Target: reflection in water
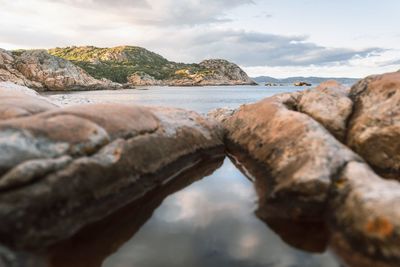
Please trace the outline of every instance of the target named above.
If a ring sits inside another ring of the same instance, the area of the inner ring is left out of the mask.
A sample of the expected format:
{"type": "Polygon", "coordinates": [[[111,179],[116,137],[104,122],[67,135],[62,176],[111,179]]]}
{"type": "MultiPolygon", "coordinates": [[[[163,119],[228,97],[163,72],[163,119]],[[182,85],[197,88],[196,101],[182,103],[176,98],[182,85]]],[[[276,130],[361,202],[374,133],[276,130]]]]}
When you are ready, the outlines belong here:
{"type": "Polygon", "coordinates": [[[223,161],[223,156],[221,154],[197,164],[195,167],[183,172],[175,179],[171,182],[155,190],[138,201],[136,201],[121,209],[105,219],[83,229],[72,238],[49,248],[49,266],[65,267],[74,266],[74,267],[87,266],[93,267],[102,266],[104,259],[114,252],[124,243],[130,239],[151,216],[153,212],[162,202],[167,196],[184,188],[197,180],[209,175],[219,167],[220,167],[223,161]]]}
{"type": "Polygon", "coordinates": [[[189,266],[193,267],[202,266],[267,266],[282,267],[307,266],[338,267],[338,263],[329,253],[319,254],[309,254],[293,248],[284,243],[277,235],[266,227],[254,214],[257,198],[252,185],[235,167],[230,161],[226,160],[223,166],[212,175],[196,183],[173,195],[169,196],[137,233],[113,255],[106,260],[103,266],[115,267],[124,266],[156,267],[161,266],[170,267],[189,266]]]}

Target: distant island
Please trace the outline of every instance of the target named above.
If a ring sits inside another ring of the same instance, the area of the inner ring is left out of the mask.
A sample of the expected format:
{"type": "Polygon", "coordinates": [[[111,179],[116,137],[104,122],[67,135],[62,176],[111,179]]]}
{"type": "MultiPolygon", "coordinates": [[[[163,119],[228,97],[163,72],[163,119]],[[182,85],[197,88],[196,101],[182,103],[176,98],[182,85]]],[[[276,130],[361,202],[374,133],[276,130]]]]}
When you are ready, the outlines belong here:
{"type": "Polygon", "coordinates": [[[40,91],[57,90],[92,90],[130,88],[136,86],[208,86],[231,85],[257,85],[238,65],[222,59],[213,59],[205,60],[199,63],[188,64],[172,62],[159,55],[144,48],[133,46],[120,46],[112,48],[100,48],[92,46],[74,47],[58,48],[46,50],[21,50],[7,51],[0,48],[0,81],[8,81],[33,88],[40,91]]]}
{"type": "Polygon", "coordinates": [[[259,84],[281,85],[293,85],[300,82],[315,85],[320,84],[329,80],[335,80],[343,84],[347,85],[351,85],[355,83],[361,79],[355,78],[343,78],[321,77],[300,77],[302,76],[295,77],[283,78],[281,79],[275,78],[268,76],[261,76],[257,77],[253,77],[252,79],[259,84]]]}

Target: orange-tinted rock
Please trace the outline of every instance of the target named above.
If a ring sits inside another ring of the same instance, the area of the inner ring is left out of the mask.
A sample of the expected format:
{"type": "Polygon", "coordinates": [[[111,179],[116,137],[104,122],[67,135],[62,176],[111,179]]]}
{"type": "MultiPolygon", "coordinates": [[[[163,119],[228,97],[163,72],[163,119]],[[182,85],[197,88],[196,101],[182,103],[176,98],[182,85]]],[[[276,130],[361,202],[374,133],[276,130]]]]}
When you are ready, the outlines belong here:
{"type": "Polygon", "coordinates": [[[400,178],[400,73],[396,72],[375,76],[368,77],[352,87],[351,92],[351,97],[354,102],[354,112],[350,120],[347,138],[347,144],[360,155],[377,171],[383,176],[391,178],[400,178]]]}
{"type": "Polygon", "coordinates": [[[310,117],[294,110],[300,93],[294,94],[285,94],[265,99],[257,103],[243,106],[224,122],[228,151],[236,156],[247,152],[247,159],[239,158],[238,162],[242,163],[250,175],[254,176],[258,188],[265,188],[259,191],[260,203],[260,209],[265,211],[265,216],[272,216],[273,212],[278,216],[283,218],[312,220],[321,218],[324,212],[331,180],[347,162],[360,159],[331,135],[324,127],[310,117]],[[252,168],[247,168],[249,161],[256,161],[266,174],[258,175],[252,174],[252,168]]]}
{"type": "Polygon", "coordinates": [[[328,81],[321,84],[316,88],[308,90],[302,92],[297,105],[297,110],[310,116],[320,123],[340,141],[344,141],[348,119],[352,112],[353,103],[349,97],[348,98],[349,89],[337,82],[332,80],[333,81],[328,81]]]}
{"type": "Polygon", "coordinates": [[[378,176],[364,163],[351,162],[346,166],[339,177],[335,180],[330,203],[329,221],[333,235],[333,246],[338,253],[352,266],[397,266],[400,262],[400,214],[398,207],[400,204],[400,184],[396,181],[391,181],[385,180],[378,176]]]}

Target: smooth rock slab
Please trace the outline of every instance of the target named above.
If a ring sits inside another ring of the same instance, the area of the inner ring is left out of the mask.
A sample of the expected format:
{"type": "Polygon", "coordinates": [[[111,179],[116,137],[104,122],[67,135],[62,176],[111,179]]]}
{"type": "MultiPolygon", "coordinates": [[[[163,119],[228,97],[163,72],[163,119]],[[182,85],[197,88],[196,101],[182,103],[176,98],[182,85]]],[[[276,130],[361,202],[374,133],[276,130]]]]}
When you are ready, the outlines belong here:
{"type": "Polygon", "coordinates": [[[117,209],[142,196],[151,190],[172,180],[182,171],[196,164],[206,157],[222,156],[223,152],[222,130],[216,123],[207,120],[196,113],[179,109],[165,108],[150,108],[121,105],[98,105],[78,106],[46,112],[24,118],[8,120],[0,123],[0,240],[8,244],[19,247],[38,247],[68,237],[87,224],[103,218],[117,209]]]}

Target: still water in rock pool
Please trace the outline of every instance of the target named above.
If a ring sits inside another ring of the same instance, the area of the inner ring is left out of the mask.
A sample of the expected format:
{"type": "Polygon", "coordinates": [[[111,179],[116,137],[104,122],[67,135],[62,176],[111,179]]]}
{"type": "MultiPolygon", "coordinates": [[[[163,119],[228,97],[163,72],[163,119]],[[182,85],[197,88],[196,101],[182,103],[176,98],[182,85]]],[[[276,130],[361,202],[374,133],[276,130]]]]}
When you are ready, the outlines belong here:
{"type": "MultiPolygon", "coordinates": [[[[260,266],[283,267],[307,266],[336,267],[341,266],[330,251],[310,253],[297,249],[282,240],[295,240],[291,244],[311,243],[306,235],[293,236],[289,225],[286,232],[283,226],[275,228],[275,232],[255,215],[257,204],[257,196],[253,184],[226,158],[221,166],[212,174],[177,191],[173,190],[154,203],[150,200],[146,200],[129,210],[122,211],[110,222],[103,224],[114,230],[125,231],[122,225],[133,222],[135,226],[121,237],[107,239],[108,232],[103,227],[98,227],[97,235],[105,235],[97,241],[86,243],[94,248],[79,249],[83,255],[68,255],[68,249],[74,250],[74,243],[61,245],[58,249],[64,252],[53,263],[57,266],[68,266],[61,264],[63,257],[74,257],[84,266],[124,267],[129,266],[142,267],[219,266],[260,266]],[[108,242],[108,248],[105,250],[97,243],[108,242]]],[[[147,90],[136,90],[81,92],[69,94],[52,94],[51,98],[69,104],[85,101],[98,102],[116,102],[183,107],[204,113],[218,107],[235,107],[241,104],[253,102],[276,93],[297,90],[296,88],[288,87],[267,88],[263,87],[220,87],[216,88],[151,88],[147,90]]],[[[80,246],[85,246],[85,234],[79,241],[80,246]]],[[[321,231],[318,227],[313,232],[321,231]]]]}

